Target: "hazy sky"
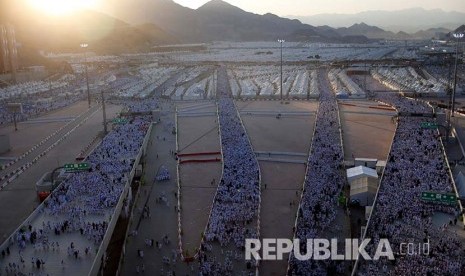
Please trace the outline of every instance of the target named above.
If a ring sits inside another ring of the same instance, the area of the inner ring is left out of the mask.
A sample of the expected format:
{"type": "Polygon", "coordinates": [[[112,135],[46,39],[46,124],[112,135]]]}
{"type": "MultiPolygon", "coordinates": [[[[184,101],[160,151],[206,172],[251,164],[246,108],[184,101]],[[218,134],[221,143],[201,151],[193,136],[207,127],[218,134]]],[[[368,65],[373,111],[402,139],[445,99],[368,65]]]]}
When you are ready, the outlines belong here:
{"type": "MultiPolygon", "coordinates": [[[[396,10],[415,7],[422,7],[426,9],[433,9],[440,8],[446,11],[450,11],[454,10],[458,11],[465,12],[465,0],[375,0],[224,0],[227,2],[244,10],[256,13],[263,14],[269,12],[282,16],[291,15],[310,15],[322,13],[355,13],[368,10],[396,10]]],[[[209,0],[173,0],[184,6],[192,8],[198,8],[209,0]]]]}

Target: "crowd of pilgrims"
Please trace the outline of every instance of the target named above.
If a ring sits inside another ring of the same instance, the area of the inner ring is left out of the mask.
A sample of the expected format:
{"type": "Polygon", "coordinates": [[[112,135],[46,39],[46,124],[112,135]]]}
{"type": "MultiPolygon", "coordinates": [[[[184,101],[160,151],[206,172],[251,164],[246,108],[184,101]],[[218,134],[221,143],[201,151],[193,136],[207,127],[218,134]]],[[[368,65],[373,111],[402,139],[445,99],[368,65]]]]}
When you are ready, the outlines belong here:
{"type": "MultiPolygon", "coordinates": [[[[450,230],[449,223],[440,225],[432,223],[432,217],[435,212],[447,213],[455,217],[450,224],[455,224],[460,214],[458,206],[451,206],[422,202],[420,193],[427,191],[453,193],[453,186],[442,148],[439,134],[437,129],[421,129],[421,122],[431,122],[432,119],[417,117],[399,117],[397,130],[393,142],[391,150],[380,188],[378,198],[367,231],[367,238],[371,238],[375,241],[367,247],[367,252],[374,252],[380,238],[386,238],[390,241],[395,257],[395,261],[389,261],[384,258],[376,262],[360,262],[359,275],[462,275],[465,270],[465,246],[460,240],[455,231],[450,230]],[[421,254],[400,256],[400,243],[411,242],[418,244],[426,243],[429,239],[430,245],[429,254],[421,254]]],[[[379,95],[379,99],[394,106],[401,112],[432,113],[432,109],[424,102],[405,98],[393,94],[379,95]]]]}
{"type": "Polygon", "coordinates": [[[66,86],[44,90],[39,92],[34,92],[35,86],[29,88],[27,83],[14,86],[22,92],[19,94],[8,98],[0,99],[0,125],[10,123],[14,121],[12,113],[8,110],[7,105],[9,103],[22,103],[23,108],[23,112],[15,115],[17,121],[24,121],[36,117],[45,113],[65,107],[85,98],[86,96],[85,92],[75,90],[83,86],[83,79],[77,79],[79,80],[70,81],[66,86]]]}
{"type": "MultiPolygon", "coordinates": [[[[317,114],[315,130],[311,147],[302,197],[298,212],[297,223],[295,231],[295,238],[300,239],[300,253],[304,255],[307,251],[306,244],[306,239],[318,238],[322,238],[322,232],[334,222],[336,217],[337,200],[337,196],[346,182],[342,169],[343,159],[343,153],[337,104],[335,96],[329,87],[320,90],[320,102],[317,114]]],[[[345,269],[345,265],[341,262],[337,263],[329,261],[299,261],[291,254],[289,262],[289,275],[325,275],[331,270],[334,274],[332,275],[342,275],[345,269]]],[[[320,85],[322,86],[328,83],[325,79],[321,79],[320,85]]]]}
{"type": "MultiPolygon", "coordinates": [[[[29,97],[27,101],[22,100],[18,100],[8,101],[8,102],[22,102],[23,112],[15,115],[17,121],[24,121],[35,117],[45,113],[65,107],[70,105],[84,98],[82,94],[75,94],[70,96],[56,98],[50,101],[35,101],[29,97]]],[[[0,125],[10,123],[14,121],[13,114],[8,110],[6,101],[0,103],[0,125]]]]}
{"type": "MultiPolygon", "coordinates": [[[[66,246],[59,247],[58,242],[54,243],[54,235],[57,239],[61,236],[69,234],[73,237],[67,252],[71,256],[71,260],[78,259],[82,256],[95,254],[105,234],[114,209],[118,202],[140,149],[149,126],[150,118],[142,116],[130,119],[128,124],[114,126],[113,130],[103,139],[101,144],[88,156],[85,162],[90,163],[91,167],[89,171],[71,174],[48,198],[41,209],[38,218],[44,222],[33,223],[27,228],[22,228],[8,240],[8,252],[16,246],[15,254],[3,254],[0,269],[13,275],[24,272],[22,264],[26,255],[32,255],[36,258],[41,255],[44,248],[52,248],[59,251],[65,252],[66,246]],[[87,244],[92,244],[95,251],[91,250],[87,244]],[[17,270],[10,270],[13,265],[17,270]],[[76,233],[82,237],[76,238],[76,233]],[[85,239],[85,242],[79,239],[85,239]]],[[[42,268],[47,266],[43,263],[42,268]]]]}
{"type": "MultiPolygon", "coordinates": [[[[237,113],[236,107],[230,95],[225,71],[220,70],[218,79],[219,90],[223,92],[218,102],[219,112],[219,121],[221,129],[221,139],[223,155],[223,175],[218,187],[211,212],[204,239],[202,243],[199,256],[200,266],[200,275],[232,275],[235,268],[234,261],[244,261],[242,254],[246,238],[258,238],[257,223],[260,201],[259,167],[254,153],[243,126],[237,113]],[[223,252],[227,248],[235,248],[236,254],[219,254],[219,251],[223,252]],[[239,260],[233,256],[241,256],[239,260]]],[[[254,273],[252,263],[242,263],[241,268],[249,268],[248,273],[254,273]]]]}

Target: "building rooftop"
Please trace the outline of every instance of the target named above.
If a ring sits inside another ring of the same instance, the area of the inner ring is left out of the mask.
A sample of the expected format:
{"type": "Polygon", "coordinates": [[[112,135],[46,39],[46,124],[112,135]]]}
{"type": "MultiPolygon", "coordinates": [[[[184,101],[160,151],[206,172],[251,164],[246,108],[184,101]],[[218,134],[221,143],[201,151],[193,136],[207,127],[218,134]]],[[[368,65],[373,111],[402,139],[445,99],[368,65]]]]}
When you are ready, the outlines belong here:
{"type": "Polygon", "coordinates": [[[378,178],[378,174],[377,174],[376,170],[363,166],[358,166],[353,168],[347,169],[347,177],[349,181],[354,178],[356,178],[360,176],[366,176],[376,178],[378,178]]]}

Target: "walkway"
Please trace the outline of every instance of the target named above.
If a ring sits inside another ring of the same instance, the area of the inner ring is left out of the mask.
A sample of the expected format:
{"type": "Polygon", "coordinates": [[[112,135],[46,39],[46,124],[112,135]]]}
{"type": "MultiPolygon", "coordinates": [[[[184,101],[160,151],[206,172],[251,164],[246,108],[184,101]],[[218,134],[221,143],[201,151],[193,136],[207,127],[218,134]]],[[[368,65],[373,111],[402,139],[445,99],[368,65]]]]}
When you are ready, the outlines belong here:
{"type": "Polygon", "coordinates": [[[175,113],[173,104],[169,102],[161,102],[161,122],[152,131],[150,142],[147,149],[147,154],[145,162],[145,171],[143,177],[145,184],[141,187],[140,196],[136,202],[134,218],[129,228],[129,233],[138,233],[127,238],[126,252],[121,271],[123,275],[134,275],[138,265],[141,272],[143,264],[146,275],[164,275],[170,271],[174,271],[178,275],[185,275],[191,272],[190,267],[180,261],[178,253],[178,218],[176,210],[177,200],[175,195],[177,191],[176,168],[176,161],[172,153],[176,147],[175,135],[171,134],[174,125],[175,113]],[[157,171],[162,166],[168,169],[171,177],[169,181],[154,181],[157,171]],[[144,206],[148,207],[150,214],[150,218],[142,218],[144,206]],[[145,239],[154,239],[154,247],[147,247],[145,239]],[[137,252],[140,248],[144,253],[144,258],[139,257],[137,252]],[[168,236],[169,244],[165,244],[162,240],[164,236],[168,236]],[[170,264],[164,264],[163,258],[170,258],[170,264]],[[156,242],[163,245],[160,249],[156,249],[156,242]]]}

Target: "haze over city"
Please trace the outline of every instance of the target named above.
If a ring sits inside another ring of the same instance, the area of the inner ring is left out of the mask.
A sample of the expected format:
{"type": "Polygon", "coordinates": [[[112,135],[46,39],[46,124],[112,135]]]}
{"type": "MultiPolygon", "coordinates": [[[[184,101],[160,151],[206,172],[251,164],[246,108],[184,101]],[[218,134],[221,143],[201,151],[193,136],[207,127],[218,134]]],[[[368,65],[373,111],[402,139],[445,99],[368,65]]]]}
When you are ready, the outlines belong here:
{"type": "MultiPolygon", "coordinates": [[[[378,1],[362,0],[355,1],[339,0],[326,1],[318,2],[302,0],[290,0],[286,1],[274,0],[261,0],[257,1],[239,0],[226,0],[226,2],[250,12],[261,14],[272,13],[282,16],[305,16],[325,13],[336,14],[352,14],[367,11],[392,11],[415,8],[421,8],[429,10],[434,9],[440,9],[447,11],[465,12],[465,6],[462,0],[446,0],[442,1],[428,0],[414,0],[410,1],[394,0],[390,1],[382,0],[378,1]]],[[[45,11],[55,13],[58,11],[67,11],[78,8],[86,8],[104,11],[112,8],[110,2],[102,0],[62,0],[58,1],[54,0],[26,0],[26,2],[45,11]]],[[[173,0],[179,4],[192,9],[196,9],[210,1],[206,0],[173,0]]],[[[138,3],[147,4],[145,0],[138,3]]]]}
{"type": "MultiPolygon", "coordinates": [[[[260,14],[269,13],[273,13],[282,16],[287,16],[291,15],[300,16],[313,15],[323,13],[351,14],[365,11],[376,10],[392,11],[420,7],[426,9],[442,9],[446,11],[454,11],[465,12],[465,5],[463,1],[459,0],[447,0],[443,1],[429,0],[414,0],[410,1],[396,0],[381,0],[377,1],[367,0],[339,0],[321,1],[295,0],[279,1],[281,0],[259,0],[255,1],[243,0],[225,0],[229,3],[245,10],[260,14]]],[[[195,9],[208,2],[208,0],[175,0],[175,2],[187,7],[195,9]]]]}

